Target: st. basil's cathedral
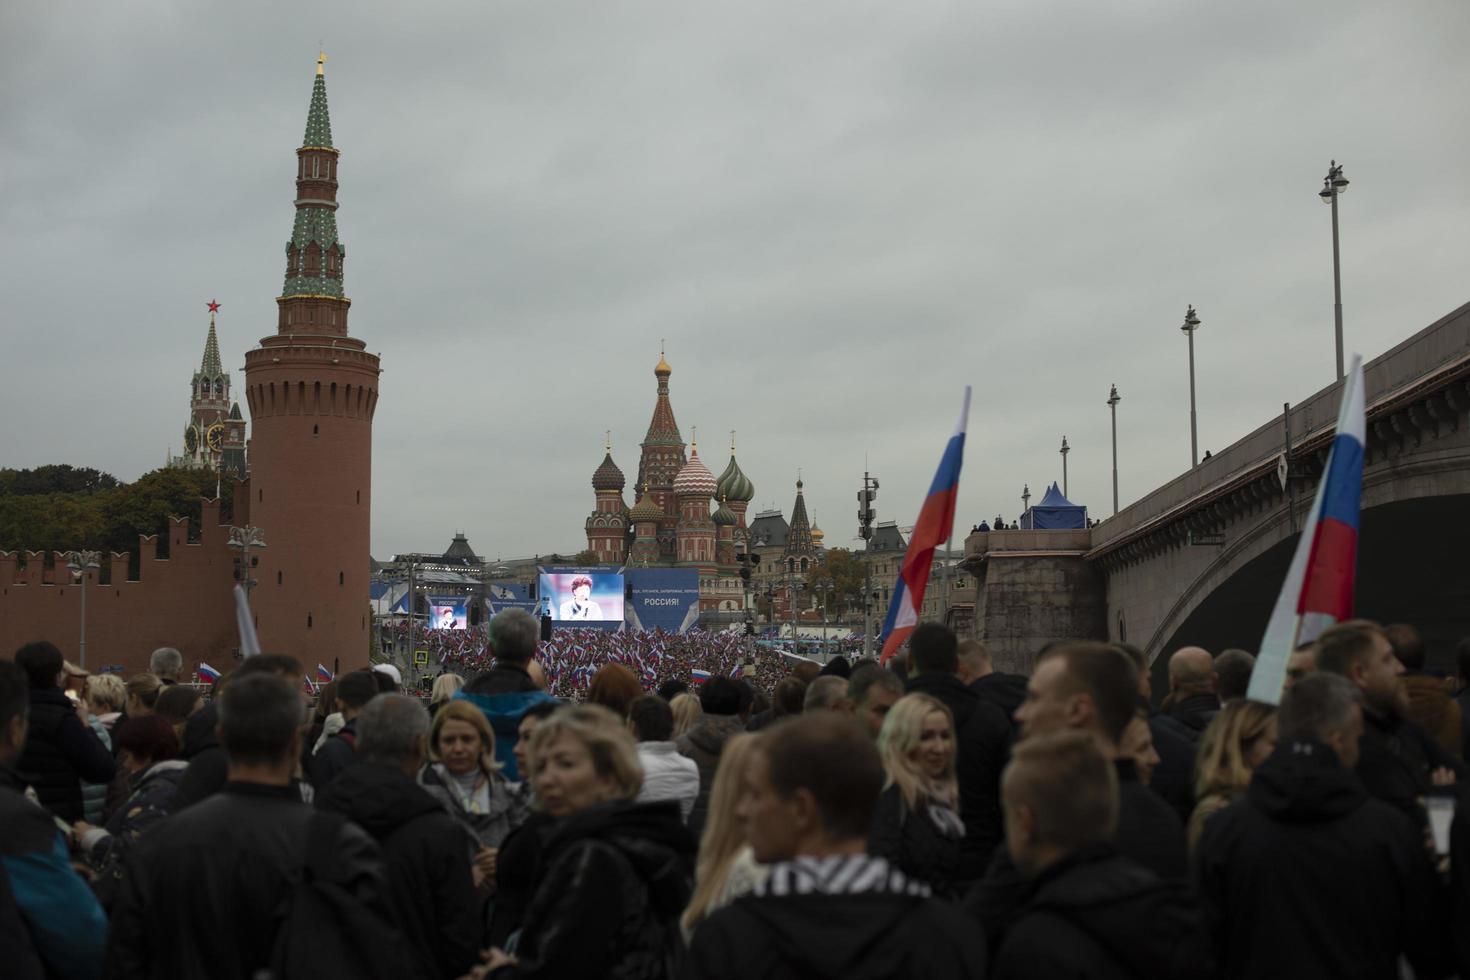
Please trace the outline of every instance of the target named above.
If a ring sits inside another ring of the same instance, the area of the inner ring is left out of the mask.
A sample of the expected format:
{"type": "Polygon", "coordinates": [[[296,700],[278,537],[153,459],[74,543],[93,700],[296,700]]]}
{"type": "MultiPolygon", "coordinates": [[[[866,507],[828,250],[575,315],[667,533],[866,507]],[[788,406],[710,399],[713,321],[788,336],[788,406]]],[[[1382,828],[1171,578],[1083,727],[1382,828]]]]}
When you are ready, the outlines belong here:
{"type": "MultiPolygon", "coordinates": [[[[732,612],[745,609],[745,587],[740,576],[739,555],[750,550],[746,512],[756,490],[736,460],[733,439],[729,462],[717,480],[700,457],[696,440],[686,447],[676,422],[669,395],[670,366],[662,355],[654,370],[657,386],[653,415],[643,441],[631,509],[624,501],[625,475],[612,458],[610,444],[591,480],[597,504],[585,524],[589,549],[600,563],[642,567],[695,568],[699,572],[701,612],[732,612]]],[[[803,539],[816,558],[809,532],[803,539]]],[[[798,489],[798,508],[805,514],[798,489]]]]}

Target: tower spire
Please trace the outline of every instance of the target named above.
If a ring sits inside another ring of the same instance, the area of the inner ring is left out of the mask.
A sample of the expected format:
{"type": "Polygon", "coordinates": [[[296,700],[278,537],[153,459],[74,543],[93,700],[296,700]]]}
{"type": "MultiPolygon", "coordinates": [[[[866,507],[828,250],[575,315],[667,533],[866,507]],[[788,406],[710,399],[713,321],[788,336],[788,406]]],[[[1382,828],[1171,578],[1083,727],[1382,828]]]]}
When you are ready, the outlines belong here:
{"type": "Polygon", "coordinates": [[[342,288],[345,247],[340,240],[336,222],[339,151],[333,147],[325,84],[323,54],[319,54],[302,145],[297,149],[298,171],[296,178],[295,216],[291,236],[285,247],[287,264],[281,296],[278,332],[285,335],[347,338],[348,301],[342,288]]]}
{"type": "Polygon", "coordinates": [[[212,300],[208,305],[210,309],[209,315],[210,319],[208,333],[200,371],[201,375],[212,378],[223,375],[222,363],[220,355],[215,322],[216,312],[221,304],[212,300]]]}
{"type": "Polygon", "coordinates": [[[324,75],[324,63],[327,56],[322,52],[317,60],[316,73],[303,143],[303,147],[329,148],[333,146],[332,141],[324,75]]]}

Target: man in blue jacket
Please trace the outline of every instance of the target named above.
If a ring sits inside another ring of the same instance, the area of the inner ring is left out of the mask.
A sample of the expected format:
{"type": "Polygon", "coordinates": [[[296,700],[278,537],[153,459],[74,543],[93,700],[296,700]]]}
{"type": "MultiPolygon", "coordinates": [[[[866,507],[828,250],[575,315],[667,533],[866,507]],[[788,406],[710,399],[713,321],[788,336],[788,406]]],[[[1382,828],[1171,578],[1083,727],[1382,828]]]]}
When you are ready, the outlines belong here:
{"type": "Polygon", "coordinates": [[[9,977],[24,978],[48,976],[94,978],[101,975],[106,942],[107,920],[92,891],[71,867],[66,844],[50,814],[24,794],[24,784],[14,769],[24,747],[29,720],[29,683],[26,673],[13,663],[0,661],[0,826],[6,829],[0,836],[0,949],[6,950],[4,972],[9,977]]]}
{"type": "Polygon", "coordinates": [[[535,657],[539,635],[539,625],[531,615],[520,609],[508,609],[497,614],[489,623],[489,645],[495,659],[492,667],[471,679],[457,696],[472,703],[485,714],[495,734],[496,759],[508,779],[515,781],[525,777],[519,773],[514,751],[519,735],[519,725],[529,707],[541,701],[555,701],[532,677],[529,671],[535,657]]]}

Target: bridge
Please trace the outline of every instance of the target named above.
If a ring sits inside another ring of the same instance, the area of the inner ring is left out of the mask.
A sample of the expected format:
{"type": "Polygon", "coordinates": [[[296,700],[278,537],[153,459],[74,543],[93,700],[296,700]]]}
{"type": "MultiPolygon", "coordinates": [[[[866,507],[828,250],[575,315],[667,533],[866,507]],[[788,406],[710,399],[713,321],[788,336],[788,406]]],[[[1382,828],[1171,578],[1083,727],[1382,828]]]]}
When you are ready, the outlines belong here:
{"type": "MultiPolygon", "coordinates": [[[[1087,531],[1015,531],[974,533],[967,539],[965,565],[978,579],[974,627],[1003,669],[1028,670],[1038,647],[1049,640],[1087,637],[1126,641],[1143,648],[1152,661],[1184,644],[1255,650],[1309,510],[1334,434],[1342,383],[1335,383],[1282,412],[1241,439],[1087,531]]],[[[1408,621],[1422,629],[1435,663],[1446,666],[1455,640],[1470,634],[1470,307],[1468,302],[1364,366],[1367,434],[1358,563],[1358,614],[1387,622],[1408,621]]]]}

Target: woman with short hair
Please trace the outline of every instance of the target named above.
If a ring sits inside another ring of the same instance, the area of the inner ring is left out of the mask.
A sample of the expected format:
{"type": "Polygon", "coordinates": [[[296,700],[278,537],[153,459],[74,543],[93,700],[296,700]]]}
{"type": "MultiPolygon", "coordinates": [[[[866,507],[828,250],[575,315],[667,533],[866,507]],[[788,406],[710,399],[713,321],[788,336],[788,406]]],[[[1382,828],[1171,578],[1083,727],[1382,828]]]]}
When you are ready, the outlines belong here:
{"type": "Polygon", "coordinates": [[[1241,699],[1228,700],[1202,733],[1197,754],[1195,777],[1195,797],[1197,801],[1187,827],[1188,845],[1192,851],[1208,819],[1244,794],[1255,768],[1271,754],[1277,742],[1276,710],[1273,706],[1241,699]]]}
{"type": "Polygon", "coordinates": [[[938,895],[952,895],[957,887],[956,877],[965,829],[958,814],[959,798],[956,774],[956,745],[953,718],[947,706],[927,694],[913,693],[898,700],[887,714],[879,733],[877,745],[887,778],[874,813],[869,842],[869,854],[885,858],[912,879],[927,882],[938,895]]]}
{"type": "Polygon", "coordinates": [[[476,842],[475,877],[477,886],[487,884],[494,876],[496,854],[505,837],[526,818],[527,807],[522,793],[505,779],[495,758],[495,736],[484,714],[467,700],[451,700],[434,716],[429,735],[429,762],[420,773],[419,783],[467,827],[476,842]]]}
{"type": "Polygon", "coordinates": [[[636,675],[627,667],[618,663],[606,663],[594,675],[588,690],[586,702],[605,706],[626,721],[633,702],[643,696],[644,692],[636,675]]]}
{"type": "Polygon", "coordinates": [[[531,739],[530,757],[537,800],[557,822],[546,840],[541,880],[527,912],[514,957],[497,947],[488,955],[487,974],[501,980],[516,978],[646,978],[658,980],[668,977],[669,954],[680,942],[676,922],[689,897],[694,843],[673,801],[640,804],[633,801],[643,782],[636,747],[623,721],[603,706],[586,704],[564,707],[542,720],[531,739]]]}
{"type": "Polygon", "coordinates": [[[453,673],[447,672],[439,675],[434,681],[431,691],[429,708],[431,717],[437,714],[439,709],[451,701],[456,693],[463,688],[465,682],[463,676],[453,673]]]}
{"type": "Polygon", "coordinates": [[[88,678],[85,698],[90,712],[95,715],[104,728],[111,732],[115,723],[125,709],[127,701],[127,689],[123,680],[115,674],[96,674],[88,678]]]}

